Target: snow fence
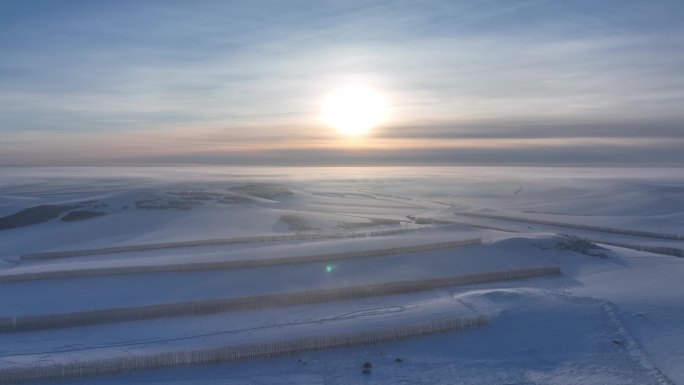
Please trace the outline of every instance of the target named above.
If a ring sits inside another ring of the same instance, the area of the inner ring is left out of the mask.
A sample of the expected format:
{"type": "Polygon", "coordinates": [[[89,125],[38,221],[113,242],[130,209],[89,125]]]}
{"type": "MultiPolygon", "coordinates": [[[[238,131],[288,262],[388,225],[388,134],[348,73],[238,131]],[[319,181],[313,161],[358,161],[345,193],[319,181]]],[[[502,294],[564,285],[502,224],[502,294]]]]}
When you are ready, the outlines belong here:
{"type": "Polygon", "coordinates": [[[481,245],[483,241],[479,238],[462,240],[401,247],[365,250],[301,256],[259,259],[209,262],[199,262],[180,264],[141,265],[91,268],[81,269],[49,271],[7,275],[0,275],[0,283],[5,283],[44,279],[73,278],[95,276],[171,272],[247,268],[326,261],[386,256],[456,248],[470,246],[481,245]]]}
{"type": "Polygon", "coordinates": [[[21,255],[21,259],[41,259],[75,257],[140,251],[205,246],[229,245],[234,244],[249,243],[272,242],[294,241],[326,239],[365,238],[395,235],[429,230],[429,228],[404,228],[400,229],[383,230],[364,232],[342,233],[320,233],[254,236],[246,237],[223,238],[157,243],[142,244],[123,246],[118,246],[90,249],[45,252],[31,253],[21,255]]]}
{"type": "Polygon", "coordinates": [[[94,360],[13,368],[0,369],[0,384],[11,384],[55,380],[65,380],[92,376],[121,374],[139,371],[184,366],[224,363],[263,358],[271,358],[303,352],[337,348],[345,348],[397,341],[444,332],[460,330],[487,325],[487,318],[483,316],[474,317],[440,320],[416,325],[389,327],[360,332],[348,332],[329,335],[312,336],[269,342],[263,342],[200,350],[168,352],[145,355],[130,355],[94,360]]]}
{"type": "Polygon", "coordinates": [[[469,212],[456,212],[453,214],[460,216],[474,217],[504,220],[518,222],[546,225],[561,227],[595,231],[600,232],[654,238],[676,240],[684,240],[684,235],[661,233],[638,230],[621,229],[615,228],[578,224],[558,222],[553,221],[528,218],[515,217],[499,215],[475,213],[469,212]]]}
{"type": "Polygon", "coordinates": [[[291,306],[366,298],[371,297],[404,294],[432,290],[439,288],[545,276],[561,274],[559,266],[545,266],[487,272],[458,276],[407,281],[399,281],[377,284],[337,288],[230,298],[190,301],[162,304],[94,310],[56,314],[18,316],[10,323],[0,323],[0,332],[11,332],[83,326],[170,317],[189,316],[227,312],[291,306]]]}
{"type": "Polygon", "coordinates": [[[560,234],[562,235],[571,238],[581,239],[589,242],[608,245],[640,251],[648,252],[657,254],[680,257],[684,257],[684,249],[671,247],[659,246],[652,246],[632,244],[607,240],[596,239],[580,237],[580,236],[569,234],[560,234]]]}

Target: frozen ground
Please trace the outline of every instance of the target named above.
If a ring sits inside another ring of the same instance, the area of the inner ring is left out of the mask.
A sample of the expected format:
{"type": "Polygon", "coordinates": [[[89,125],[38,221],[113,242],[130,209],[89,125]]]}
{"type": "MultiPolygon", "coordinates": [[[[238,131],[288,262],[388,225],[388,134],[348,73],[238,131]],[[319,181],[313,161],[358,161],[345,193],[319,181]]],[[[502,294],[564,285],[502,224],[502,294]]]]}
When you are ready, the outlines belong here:
{"type": "Polygon", "coordinates": [[[172,168],[5,168],[0,171],[0,321],[17,317],[231,298],[424,279],[545,266],[560,266],[561,275],[311,304],[52,329],[0,333],[0,384],[3,369],[182,351],[412,325],[435,320],[485,315],[488,326],[369,346],[300,353],[290,356],[211,365],[181,367],[54,382],[87,384],[161,383],[184,384],[396,384],[400,383],[477,384],[684,384],[684,258],[605,245],[600,241],[684,251],[684,172],[680,169],[465,168],[172,168]],[[331,254],[325,261],[259,267],[100,275],[71,278],[2,281],[3,277],[102,268],[152,266],[299,257],[331,254]],[[335,253],[388,249],[480,238],[482,245],[334,259],[335,253]],[[171,242],[220,239],[218,243],[180,247],[171,242]],[[558,235],[569,234],[598,241],[598,247],[558,235]],[[370,373],[361,373],[364,362],[372,362],[370,373]],[[128,245],[124,250],[97,250],[128,245]]]}

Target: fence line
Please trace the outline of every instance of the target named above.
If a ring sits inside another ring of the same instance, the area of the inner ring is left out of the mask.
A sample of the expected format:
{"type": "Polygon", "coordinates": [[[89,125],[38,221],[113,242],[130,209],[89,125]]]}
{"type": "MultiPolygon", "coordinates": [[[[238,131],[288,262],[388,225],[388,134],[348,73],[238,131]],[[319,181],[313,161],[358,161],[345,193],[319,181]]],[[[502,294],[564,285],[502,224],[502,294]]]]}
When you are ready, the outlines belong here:
{"type": "Polygon", "coordinates": [[[227,245],[245,243],[273,242],[328,239],[367,238],[394,235],[427,230],[429,228],[418,228],[414,229],[402,229],[382,230],[366,232],[340,233],[271,235],[197,240],[157,243],[139,244],[135,245],[107,247],[91,249],[46,252],[30,253],[21,255],[21,259],[41,259],[75,257],[105,254],[122,253],[137,251],[145,251],[162,249],[207,246],[227,245]]]}
{"type": "Polygon", "coordinates": [[[465,212],[455,212],[454,214],[461,216],[478,217],[482,218],[497,219],[519,222],[528,223],[547,225],[570,228],[602,232],[645,237],[662,239],[679,240],[684,240],[684,235],[670,234],[660,233],[638,230],[619,229],[615,228],[568,223],[526,218],[488,214],[465,212]]]}
{"type": "Polygon", "coordinates": [[[0,330],[11,330],[14,326],[15,319],[12,317],[0,317],[0,330]]]}
{"type": "Polygon", "coordinates": [[[517,231],[496,227],[457,221],[439,219],[435,219],[427,217],[413,217],[416,224],[434,224],[465,225],[473,228],[499,231],[513,233],[521,233],[521,231],[517,231]]]}
{"type": "Polygon", "coordinates": [[[309,351],[337,348],[345,348],[397,341],[444,332],[483,326],[489,322],[485,316],[442,320],[409,326],[387,327],[360,332],[348,332],[329,335],[310,336],[277,341],[254,343],[208,349],[169,352],[143,355],[131,355],[93,360],[13,368],[0,369],[0,384],[13,384],[30,382],[71,379],[102,375],[113,375],[148,370],[184,366],[234,362],[253,359],[271,358],[309,351]]]}
{"type": "Polygon", "coordinates": [[[544,266],[471,274],[467,275],[406,281],[398,281],[358,286],[252,296],[190,301],[150,305],[93,310],[65,313],[38,315],[27,315],[15,317],[12,324],[0,324],[0,332],[12,332],[73,327],[170,317],[188,316],[279,307],[283,307],[372,297],[404,294],[431,290],[439,288],[536,277],[561,274],[560,268],[556,266],[544,266]]]}
{"type": "Polygon", "coordinates": [[[385,256],[430,251],[478,245],[482,245],[482,240],[478,238],[462,240],[391,248],[365,250],[301,256],[212,262],[198,262],[179,264],[142,265],[132,266],[100,267],[82,269],[51,271],[18,274],[0,275],[0,283],[6,283],[44,279],[72,278],[96,276],[134,274],[165,272],[175,272],[205,270],[249,268],[325,261],[385,256]]]}
{"type": "Polygon", "coordinates": [[[618,247],[631,249],[633,250],[642,251],[664,255],[680,257],[684,257],[684,249],[678,248],[669,247],[661,246],[650,246],[631,244],[624,243],[620,242],[596,239],[586,238],[575,235],[569,234],[560,234],[563,236],[571,238],[581,239],[590,242],[600,244],[610,245],[618,247]]]}

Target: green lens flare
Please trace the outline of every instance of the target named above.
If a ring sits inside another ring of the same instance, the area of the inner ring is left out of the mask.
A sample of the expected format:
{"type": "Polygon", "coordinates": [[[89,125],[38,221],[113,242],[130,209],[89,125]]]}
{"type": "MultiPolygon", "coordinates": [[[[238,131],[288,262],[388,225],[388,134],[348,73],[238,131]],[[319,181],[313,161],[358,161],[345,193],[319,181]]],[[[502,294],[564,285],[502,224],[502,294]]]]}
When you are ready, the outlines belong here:
{"type": "Polygon", "coordinates": [[[330,273],[331,271],[332,273],[333,267],[332,265],[331,265],[327,265],[326,268],[326,272],[330,273]]]}

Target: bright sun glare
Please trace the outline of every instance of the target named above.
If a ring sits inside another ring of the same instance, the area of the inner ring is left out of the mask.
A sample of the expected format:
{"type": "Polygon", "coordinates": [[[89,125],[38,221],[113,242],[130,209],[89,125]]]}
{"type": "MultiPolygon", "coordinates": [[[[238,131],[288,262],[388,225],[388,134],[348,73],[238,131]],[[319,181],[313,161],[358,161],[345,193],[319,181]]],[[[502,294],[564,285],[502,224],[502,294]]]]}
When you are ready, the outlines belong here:
{"type": "Polygon", "coordinates": [[[342,133],[353,136],[362,134],[386,120],[388,113],[388,107],[385,98],[371,88],[355,85],[345,87],[334,91],[325,98],[323,106],[323,121],[327,124],[341,131],[342,133]]]}

